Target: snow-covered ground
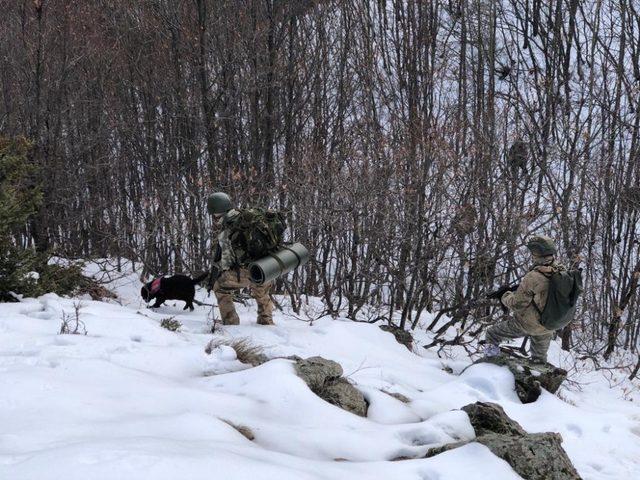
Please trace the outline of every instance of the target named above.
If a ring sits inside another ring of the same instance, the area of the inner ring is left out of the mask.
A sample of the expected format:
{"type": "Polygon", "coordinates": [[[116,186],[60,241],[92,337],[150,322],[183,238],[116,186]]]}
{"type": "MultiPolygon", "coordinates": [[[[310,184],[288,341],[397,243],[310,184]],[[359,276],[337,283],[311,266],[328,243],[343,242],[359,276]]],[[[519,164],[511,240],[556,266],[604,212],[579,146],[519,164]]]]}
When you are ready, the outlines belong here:
{"type": "MultiPolygon", "coordinates": [[[[546,393],[534,404],[522,405],[513,391],[513,377],[507,370],[488,364],[476,365],[457,375],[471,361],[467,358],[442,359],[418,346],[428,342],[427,334],[417,334],[417,354],[411,353],[375,325],[328,318],[308,322],[286,312],[276,312],[274,328],[255,325],[255,305],[238,306],[242,325],[220,328],[217,338],[246,338],[263,347],[270,357],[319,355],[337,361],[371,404],[365,420],[318,399],[295,374],[291,361],[277,358],[255,368],[239,363],[231,347],[218,347],[209,356],[203,351],[211,338],[210,307],[197,307],[194,312],[183,312],[183,302],[172,302],[156,311],[148,310],[139,298],[140,283],[133,273],[111,284],[121,298],[107,303],[81,299],[80,314],[88,335],[58,335],[63,314],[72,314],[79,299],[64,299],[52,294],[14,304],[0,304],[0,480],[81,479],[298,479],[520,479],[507,464],[477,442],[429,459],[393,460],[402,457],[420,457],[431,447],[475,436],[466,414],[457,408],[476,401],[496,401],[529,432],[554,431],[562,434],[567,453],[584,479],[640,479],[640,408],[636,403],[622,399],[622,389],[612,388],[599,373],[574,373],[572,379],[579,384],[561,390],[561,398],[546,393]],[[160,327],[161,319],[173,316],[184,325],[176,334],[160,327]],[[251,442],[228,423],[250,428],[256,437],[251,442]],[[397,392],[411,399],[406,404],[389,395],[397,392]]],[[[567,362],[554,344],[551,359],[556,363],[567,362]]],[[[307,310],[320,310],[319,300],[311,299],[307,310]]],[[[201,289],[196,298],[211,304],[201,289]]]]}

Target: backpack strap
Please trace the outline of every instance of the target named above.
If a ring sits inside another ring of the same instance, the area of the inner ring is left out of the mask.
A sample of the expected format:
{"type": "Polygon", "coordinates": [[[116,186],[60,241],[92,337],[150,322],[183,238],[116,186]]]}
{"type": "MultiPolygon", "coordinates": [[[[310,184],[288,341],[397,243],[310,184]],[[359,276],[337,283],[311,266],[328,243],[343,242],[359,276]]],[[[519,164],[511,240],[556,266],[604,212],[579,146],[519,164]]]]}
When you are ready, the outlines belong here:
{"type": "Polygon", "coordinates": [[[532,298],[531,304],[532,304],[540,316],[543,312],[538,305],[535,300],[535,298],[532,298]]]}
{"type": "MultiPolygon", "coordinates": [[[[536,266],[531,270],[537,272],[543,275],[550,282],[552,276],[559,270],[555,266],[551,265],[546,266],[542,265],[543,266],[536,266]]],[[[531,303],[534,307],[540,316],[542,316],[543,311],[536,302],[533,296],[531,303]]]]}

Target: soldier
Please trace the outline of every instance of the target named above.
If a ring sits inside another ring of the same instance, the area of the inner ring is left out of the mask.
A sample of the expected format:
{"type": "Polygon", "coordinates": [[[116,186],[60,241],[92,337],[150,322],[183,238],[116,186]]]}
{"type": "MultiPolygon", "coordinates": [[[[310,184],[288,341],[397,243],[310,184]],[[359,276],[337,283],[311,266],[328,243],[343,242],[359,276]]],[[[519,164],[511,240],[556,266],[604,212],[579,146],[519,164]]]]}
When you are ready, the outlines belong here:
{"type": "Polygon", "coordinates": [[[209,292],[212,288],[217,299],[221,317],[224,325],[239,325],[239,319],[233,303],[234,292],[242,288],[249,287],[252,297],[256,300],[258,307],[258,314],[257,323],[263,325],[273,325],[272,315],[273,305],[269,295],[271,283],[259,285],[252,282],[248,270],[243,262],[243,252],[238,251],[233,248],[230,237],[232,227],[240,212],[234,208],[228,195],[220,191],[211,195],[208,199],[207,207],[208,211],[214,218],[219,229],[219,233],[217,239],[218,243],[214,259],[209,286],[209,292]]]}
{"type": "Polygon", "coordinates": [[[548,349],[554,331],[546,329],[540,322],[541,314],[545,307],[549,290],[550,277],[553,273],[565,269],[560,265],[555,263],[556,246],[551,238],[544,236],[535,236],[529,239],[527,246],[531,253],[533,266],[529,272],[525,275],[517,289],[513,292],[507,291],[501,296],[501,302],[514,316],[489,327],[486,333],[485,355],[490,358],[500,354],[499,343],[504,340],[527,336],[531,337],[531,357],[534,362],[546,363],[548,349]]]}

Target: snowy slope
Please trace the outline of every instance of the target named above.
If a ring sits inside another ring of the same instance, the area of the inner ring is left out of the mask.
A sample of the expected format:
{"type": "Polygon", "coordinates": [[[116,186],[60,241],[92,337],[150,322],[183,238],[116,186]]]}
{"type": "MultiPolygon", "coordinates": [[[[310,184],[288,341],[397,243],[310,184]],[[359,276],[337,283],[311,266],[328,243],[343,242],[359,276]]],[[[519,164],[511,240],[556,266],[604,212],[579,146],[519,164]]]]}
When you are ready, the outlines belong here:
{"type": "MultiPolygon", "coordinates": [[[[81,318],[87,327],[88,335],[58,335],[63,312],[72,313],[77,299],[63,299],[52,294],[15,304],[0,304],[0,479],[297,479],[520,479],[507,464],[476,443],[427,459],[389,461],[401,457],[420,457],[431,447],[475,436],[465,413],[455,409],[477,400],[497,402],[529,431],[557,431],[563,435],[565,448],[584,479],[640,479],[640,410],[594,376],[581,392],[564,392],[574,405],[546,393],[535,404],[521,405],[513,391],[513,378],[507,370],[491,365],[476,365],[457,376],[443,371],[443,362],[459,372],[470,360],[443,361],[430,352],[411,353],[376,326],[325,317],[310,323],[278,311],[274,328],[254,324],[255,306],[239,307],[242,325],[223,328],[217,335],[227,338],[247,338],[264,347],[269,357],[319,355],[338,361],[371,404],[367,420],[351,414],[318,399],[295,374],[290,360],[276,359],[254,369],[238,362],[231,347],[220,347],[207,356],[203,351],[210,338],[207,307],[199,307],[193,312],[182,312],[182,301],[151,312],[138,299],[139,282],[134,275],[121,278],[115,286],[122,305],[81,300],[81,318]],[[161,319],[174,315],[184,324],[181,332],[173,333],[159,327],[161,319]],[[226,422],[249,427],[256,437],[251,442],[226,422]],[[387,393],[403,393],[412,402],[404,404],[387,393]]],[[[210,303],[202,291],[197,296],[210,303]]]]}

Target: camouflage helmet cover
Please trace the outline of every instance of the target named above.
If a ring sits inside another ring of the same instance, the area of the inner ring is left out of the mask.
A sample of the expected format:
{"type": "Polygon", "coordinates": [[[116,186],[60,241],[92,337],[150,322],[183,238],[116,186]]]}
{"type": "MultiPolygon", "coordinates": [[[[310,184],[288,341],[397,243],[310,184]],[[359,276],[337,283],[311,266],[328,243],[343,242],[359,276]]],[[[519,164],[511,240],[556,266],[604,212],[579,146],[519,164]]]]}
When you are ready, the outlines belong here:
{"type": "Polygon", "coordinates": [[[223,214],[227,212],[232,209],[232,204],[230,198],[226,193],[220,192],[216,192],[209,196],[207,202],[207,209],[210,215],[219,214],[223,214]]]}
{"type": "Polygon", "coordinates": [[[533,255],[544,256],[555,255],[557,251],[555,243],[550,237],[544,236],[534,236],[529,239],[527,243],[527,247],[533,255]]]}

